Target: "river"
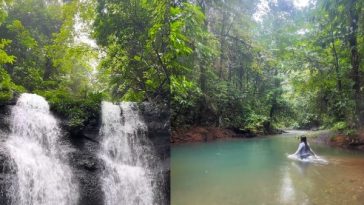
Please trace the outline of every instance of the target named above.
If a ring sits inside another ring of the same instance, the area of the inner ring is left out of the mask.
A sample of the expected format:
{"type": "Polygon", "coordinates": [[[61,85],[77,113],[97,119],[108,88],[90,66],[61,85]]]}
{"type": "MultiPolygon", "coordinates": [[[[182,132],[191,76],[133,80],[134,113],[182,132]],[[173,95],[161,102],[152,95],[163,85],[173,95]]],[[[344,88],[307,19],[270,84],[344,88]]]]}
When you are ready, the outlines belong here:
{"type": "Polygon", "coordinates": [[[285,156],[296,151],[299,141],[296,137],[304,132],[292,131],[284,134],[250,139],[235,139],[191,144],[173,145],[171,151],[171,205],[212,205],[273,204],[323,204],[340,205],[345,204],[356,205],[363,204],[364,198],[364,152],[345,150],[311,143],[312,149],[320,156],[324,157],[330,163],[326,165],[304,163],[290,160],[285,156]]]}

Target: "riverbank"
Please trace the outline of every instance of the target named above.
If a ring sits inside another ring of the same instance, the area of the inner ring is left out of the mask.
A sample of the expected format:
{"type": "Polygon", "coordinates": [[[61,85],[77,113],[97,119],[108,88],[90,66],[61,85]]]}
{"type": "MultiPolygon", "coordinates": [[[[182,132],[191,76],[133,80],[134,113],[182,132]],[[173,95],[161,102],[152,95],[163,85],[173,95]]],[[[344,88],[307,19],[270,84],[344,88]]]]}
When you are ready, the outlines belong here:
{"type": "Polygon", "coordinates": [[[171,143],[187,143],[202,142],[206,142],[215,140],[220,139],[243,138],[249,138],[266,135],[283,133],[283,130],[273,130],[269,132],[261,132],[257,133],[249,130],[244,130],[224,128],[215,127],[193,126],[193,127],[173,129],[171,137],[171,143]]]}
{"type": "Polygon", "coordinates": [[[353,149],[360,150],[364,151],[364,129],[359,129],[353,136],[349,136],[339,132],[330,130],[309,131],[306,136],[310,137],[313,141],[314,142],[320,144],[325,144],[334,147],[338,147],[348,149],[353,149]]]}
{"type": "MultiPolygon", "coordinates": [[[[171,143],[175,144],[186,143],[207,142],[216,140],[220,139],[243,138],[249,138],[270,135],[283,133],[283,130],[276,130],[271,133],[255,133],[250,131],[246,131],[226,128],[213,127],[193,126],[194,127],[176,129],[172,131],[171,139],[171,143]]],[[[346,135],[342,133],[335,131],[329,130],[307,131],[306,135],[311,138],[311,142],[319,144],[325,144],[332,147],[338,147],[346,149],[353,149],[360,150],[364,151],[364,129],[359,129],[355,135],[351,136],[346,135]]]]}

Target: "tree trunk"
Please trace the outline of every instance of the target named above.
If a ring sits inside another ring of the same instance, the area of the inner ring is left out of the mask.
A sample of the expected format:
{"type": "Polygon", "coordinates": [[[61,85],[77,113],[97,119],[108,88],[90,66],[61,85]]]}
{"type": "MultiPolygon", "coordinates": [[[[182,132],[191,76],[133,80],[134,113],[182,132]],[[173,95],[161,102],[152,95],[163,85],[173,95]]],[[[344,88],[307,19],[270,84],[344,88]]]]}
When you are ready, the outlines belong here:
{"type": "Polygon", "coordinates": [[[224,53],[225,41],[225,27],[227,16],[226,11],[222,11],[223,14],[222,19],[221,25],[220,40],[220,52],[219,71],[219,75],[220,79],[224,79],[224,69],[225,57],[224,53]]]}
{"type": "Polygon", "coordinates": [[[231,64],[229,62],[228,69],[228,81],[231,82],[232,76],[232,69],[233,69],[231,64]]]}
{"type": "MultiPolygon", "coordinates": [[[[203,62],[205,61],[202,61],[198,62],[199,69],[200,71],[199,80],[201,91],[204,93],[206,90],[206,67],[209,65],[205,65],[207,64],[203,62]]],[[[205,16],[204,23],[204,30],[207,31],[208,31],[208,25],[207,10],[207,6],[205,1],[203,0],[199,2],[200,7],[205,16]]],[[[206,41],[204,40],[206,39],[202,39],[202,41],[206,41]]],[[[205,43],[207,42],[203,42],[205,43]]]]}
{"type": "Polygon", "coordinates": [[[273,76],[275,77],[274,82],[274,90],[272,98],[272,102],[270,111],[269,115],[270,119],[270,122],[273,122],[275,113],[276,113],[277,105],[278,92],[277,89],[279,88],[280,84],[280,82],[278,78],[277,79],[278,71],[279,70],[275,69],[274,72],[273,76]]]}
{"type": "Polygon", "coordinates": [[[340,75],[339,58],[338,59],[337,51],[335,45],[335,38],[333,32],[334,31],[331,31],[332,39],[332,46],[334,58],[334,64],[336,76],[337,84],[338,91],[339,91],[341,95],[342,92],[342,83],[340,75]]]}
{"type": "Polygon", "coordinates": [[[354,83],[353,88],[354,94],[357,119],[357,125],[361,125],[364,122],[362,114],[361,97],[360,89],[361,85],[360,78],[360,70],[359,72],[360,61],[359,54],[357,46],[357,38],[358,28],[359,12],[357,8],[356,7],[356,0],[350,0],[348,5],[349,10],[348,14],[349,16],[348,21],[349,19],[349,31],[348,40],[350,48],[351,60],[351,64],[352,68],[351,73],[351,77],[354,83]]]}
{"type": "Polygon", "coordinates": [[[43,80],[49,80],[51,76],[53,67],[52,64],[51,59],[48,57],[46,57],[45,69],[44,72],[43,76],[43,80]]]}
{"type": "MultiPolygon", "coordinates": [[[[203,94],[206,92],[207,88],[207,75],[206,77],[207,67],[206,60],[200,58],[195,55],[196,59],[196,65],[198,65],[199,73],[199,82],[200,88],[203,94]]],[[[198,111],[196,111],[194,116],[193,123],[196,123],[200,125],[203,125],[205,120],[204,115],[205,117],[206,109],[206,103],[207,105],[206,99],[204,95],[202,95],[198,103],[197,107],[198,111]]],[[[198,1],[198,3],[200,7],[202,12],[205,16],[203,30],[207,32],[208,31],[208,27],[207,8],[207,2],[204,0],[198,1]]],[[[200,40],[204,43],[206,43],[206,38],[205,40],[204,38],[200,40]]],[[[202,58],[206,58],[203,55],[202,58]]]]}
{"type": "Polygon", "coordinates": [[[241,66],[240,65],[238,73],[239,81],[239,90],[243,90],[243,82],[244,68],[242,63],[241,66]]]}

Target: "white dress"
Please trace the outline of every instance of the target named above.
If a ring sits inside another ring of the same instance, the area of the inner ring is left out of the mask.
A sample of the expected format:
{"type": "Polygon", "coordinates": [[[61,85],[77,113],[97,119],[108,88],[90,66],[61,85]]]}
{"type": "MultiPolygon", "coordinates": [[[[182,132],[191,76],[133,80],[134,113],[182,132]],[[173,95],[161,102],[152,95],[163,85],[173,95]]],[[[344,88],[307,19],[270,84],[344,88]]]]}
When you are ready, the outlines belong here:
{"type": "Polygon", "coordinates": [[[301,142],[299,145],[298,149],[297,150],[294,154],[295,155],[300,158],[303,159],[314,155],[310,148],[309,144],[307,143],[308,146],[306,146],[304,142],[301,142]]]}

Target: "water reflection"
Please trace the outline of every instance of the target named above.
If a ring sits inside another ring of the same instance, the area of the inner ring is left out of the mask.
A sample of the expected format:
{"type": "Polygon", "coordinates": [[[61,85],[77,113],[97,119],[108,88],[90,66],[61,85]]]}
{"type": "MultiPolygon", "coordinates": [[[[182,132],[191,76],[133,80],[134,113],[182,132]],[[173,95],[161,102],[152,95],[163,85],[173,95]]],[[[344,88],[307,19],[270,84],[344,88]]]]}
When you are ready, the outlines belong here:
{"type": "Polygon", "coordinates": [[[304,163],[295,161],[292,161],[285,166],[282,170],[282,174],[280,192],[279,204],[301,204],[299,205],[311,204],[309,199],[307,191],[313,188],[313,183],[311,178],[309,176],[310,169],[313,165],[308,163],[304,163]]]}
{"type": "Polygon", "coordinates": [[[291,163],[292,167],[293,167],[303,176],[301,177],[305,177],[306,175],[307,170],[310,165],[312,166],[312,165],[308,163],[303,163],[294,161],[292,162],[291,163]]]}
{"type": "Polygon", "coordinates": [[[290,174],[289,169],[290,168],[286,167],[283,174],[281,190],[280,198],[280,202],[283,204],[290,204],[295,201],[295,191],[290,174]]]}

